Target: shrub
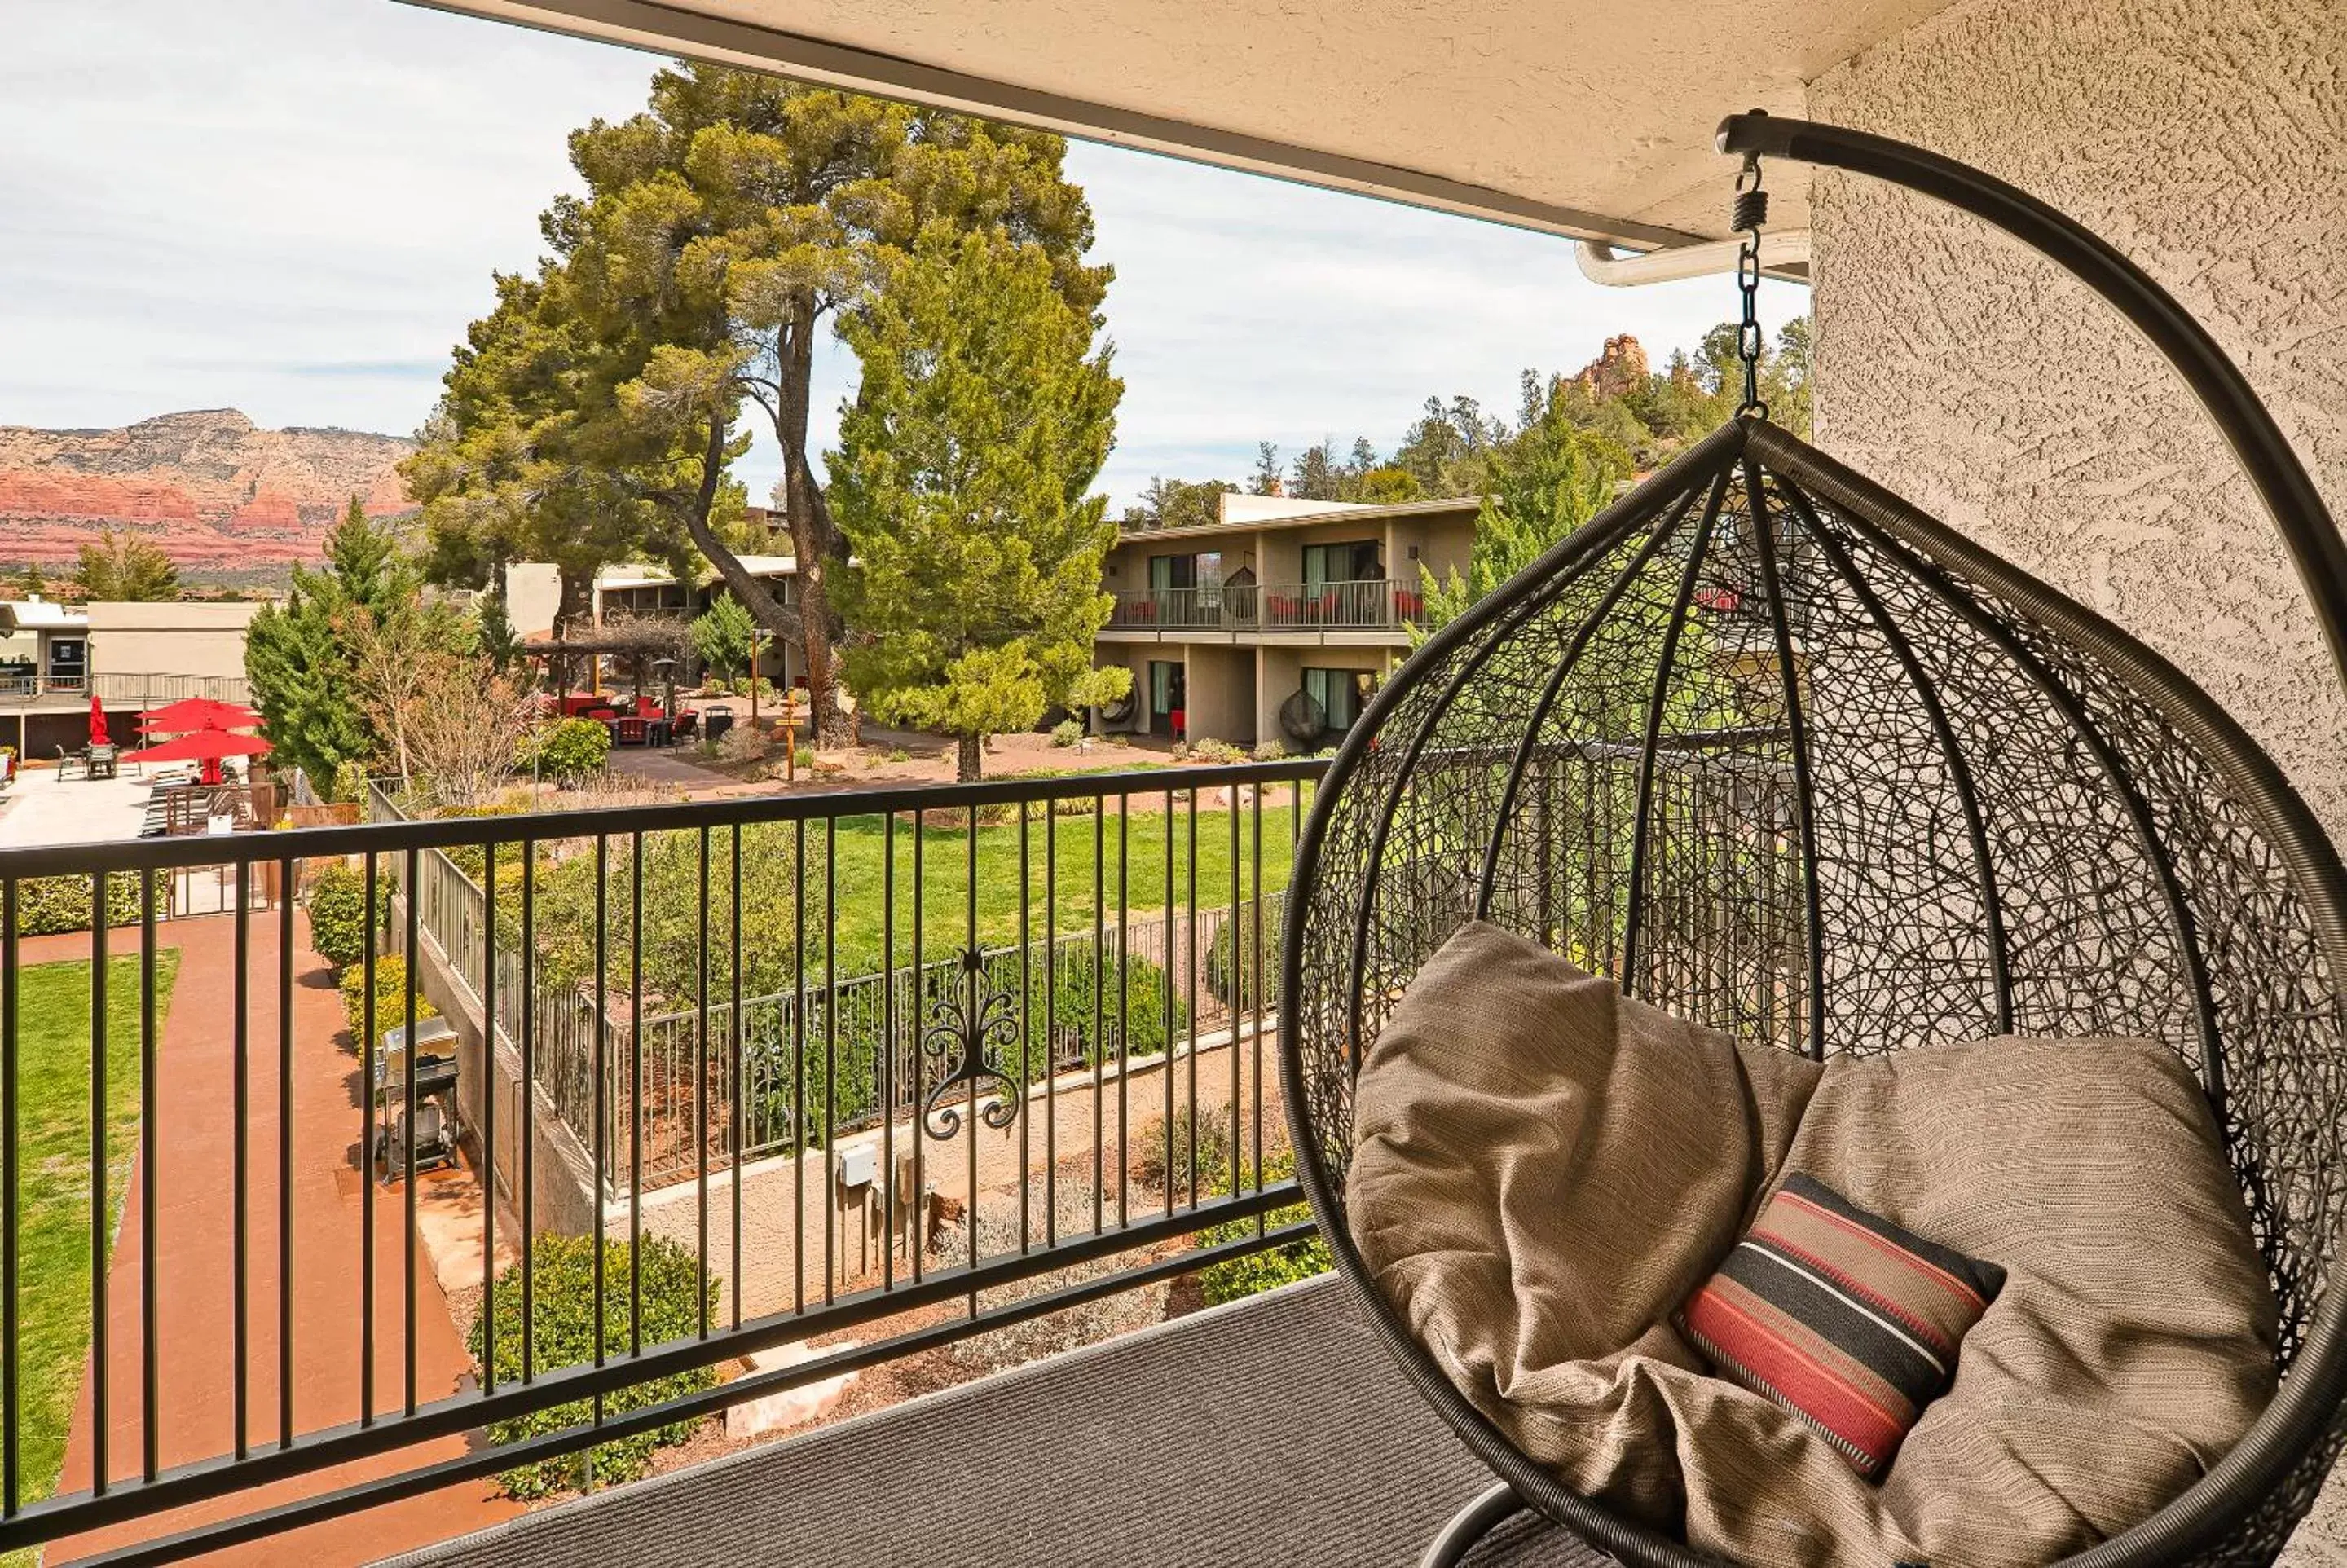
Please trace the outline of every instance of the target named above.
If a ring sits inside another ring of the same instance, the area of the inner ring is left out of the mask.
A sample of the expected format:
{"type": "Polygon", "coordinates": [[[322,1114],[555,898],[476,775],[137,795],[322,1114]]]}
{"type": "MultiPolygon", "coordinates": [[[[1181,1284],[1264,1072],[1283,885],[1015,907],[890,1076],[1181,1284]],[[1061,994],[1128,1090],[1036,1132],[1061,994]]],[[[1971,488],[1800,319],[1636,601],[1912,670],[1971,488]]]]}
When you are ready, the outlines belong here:
{"type": "MultiPolygon", "coordinates": [[[[406,969],[404,957],[384,953],[375,959],[375,1037],[401,1026],[406,969]]],[[[344,968],[337,983],[354,1049],[364,1044],[365,967],[363,962],[354,962],[344,968]]],[[[438,1010],[421,991],[419,981],[414,1020],[418,1022],[438,1016],[438,1010]]]]}
{"type": "MultiPolygon", "coordinates": [[[[1209,1306],[1234,1301],[1326,1272],[1332,1265],[1327,1245],[1317,1232],[1302,1239],[1208,1266],[1197,1275],[1204,1299],[1209,1306]]],[[[1195,1245],[1202,1248],[1240,1240],[1255,1234],[1254,1221],[1235,1221],[1208,1228],[1198,1235],[1195,1245]]],[[[1308,1204],[1300,1204],[1267,1212],[1262,1219],[1266,1229],[1276,1229],[1312,1218],[1308,1204]]],[[[1266,1183],[1283,1180],[1294,1174],[1294,1155],[1283,1151],[1265,1162],[1266,1183]]]]}
{"type": "Polygon", "coordinates": [[[1067,748],[1075,746],[1084,738],[1085,727],[1081,721],[1071,718],[1061,722],[1051,728],[1050,734],[1051,743],[1054,747],[1067,748]]]}
{"type": "MultiPolygon", "coordinates": [[[[646,1236],[633,1254],[625,1241],[603,1240],[603,1349],[608,1358],[625,1358],[630,1345],[631,1275],[641,1267],[641,1342],[647,1347],[691,1337],[699,1330],[702,1309],[716,1316],[721,1284],[713,1275],[703,1281],[692,1251],[663,1237],[646,1236]]],[[[589,1362],[595,1355],[594,1237],[540,1235],[531,1246],[532,1296],[531,1334],[535,1370],[541,1374],[589,1362]]],[[[498,1479],[508,1496],[529,1501],[562,1489],[630,1481],[646,1473],[654,1450],[689,1438],[694,1422],[687,1419],[603,1443],[586,1450],[505,1471],[498,1479]]],[[[489,1330],[494,1329],[495,1368],[499,1383],[518,1384],[523,1372],[520,1271],[517,1264],[497,1276],[487,1309],[468,1331],[467,1343],[477,1368],[487,1368],[489,1330]]],[[[700,1367],[620,1389],[604,1397],[609,1415],[623,1415],[711,1388],[718,1382],[714,1367],[700,1367]]],[[[583,1425],[592,1419],[592,1402],[584,1399],[488,1425],[492,1443],[506,1444],[583,1425]]]]}
{"type": "Polygon", "coordinates": [[[1193,1148],[1195,1152],[1196,1190],[1202,1198],[1228,1193],[1233,1159],[1232,1132],[1227,1113],[1194,1116],[1191,1106],[1177,1106],[1170,1122],[1163,1116],[1148,1123],[1142,1131],[1136,1150],[1131,1157],[1130,1175],[1162,1192],[1167,1180],[1169,1155],[1168,1126],[1171,1130],[1171,1190],[1185,1197],[1192,1188],[1193,1148]]]}
{"type": "MultiPolygon", "coordinates": [[[[56,934],[89,929],[91,924],[92,882],[87,876],[59,876],[26,878],[18,885],[18,932],[26,936],[56,934]]],[[[109,927],[137,924],[143,908],[138,876],[132,873],[115,873],[107,879],[105,921],[109,927]]],[[[157,890],[159,911],[165,907],[167,889],[159,884],[157,890]]]]}
{"type": "Polygon", "coordinates": [[[608,761],[611,745],[611,735],[600,722],[575,716],[547,724],[526,737],[518,764],[567,786],[602,771],[608,761]]]}
{"type": "Polygon", "coordinates": [[[715,753],[721,760],[733,763],[750,763],[761,760],[765,756],[768,746],[768,736],[754,724],[743,723],[728,729],[714,743],[715,753]]]}
{"type": "MultiPolygon", "coordinates": [[[[370,921],[365,907],[365,878],[363,869],[337,861],[320,869],[312,877],[306,895],[313,948],[331,964],[340,967],[358,964],[364,959],[370,921]]],[[[379,927],[389,906],[389,878],[378,876],[375,924],[379,927]]]]}
{"type": "Polygon", "coordinates": [[[1276,892],[1265,895],[1261,901],[1261,995],[1257,996],[1257,905],[1243,903],[1226,916],[1209,946],[1205,962],[1204,982],[1210,994],[1225,1006],[1240,1012],[1276,1006],[1278,999],[1280,955],[1285,895],[1276,892]]]}
{"type": "MultiPolygon", "coordinates": [[[[1109,938],[1100,976],[1100,1038],[1094,1039],[1094,980],[1092,943],[1088,939],[1065,943],[1059,948],[1049,1018],[1038,1008],[1030,1021],[1030,1081],[1048,1070],[1050,1061],[1080,1054],[1085,1066],[1115,1061],[1120,1056],[1143,1057],[1162,1052],[1186,1030],[1190,1012],[1181,997],[1172,997],[1169,1030],[1167,974],[1160,965],[1137,954],[1125,959],[1122,990],[1114,938],[1109,938]],[[1058,1042],[1059,1050],[1046,1054],[1046,1040],[1058,1042]],[[1118,1018],[1120,995],[1125,1001],[1123,1020],[1118,1018]]],[[[1034,962],[1034,980],[1039,989],[1044,979],[1040,951],[1034,962]]]]}
{"type": "Polygon", "coordinates": [[[366,800],[367,772],[364,763],[356,758],[346,758],[336,766],[331,783],[331,794],[333,801],[339,804],[364,804],[366,800]]]}
{"type": "Polygon", "coordinates": [[[1210,737],[1203,737],[1187,743],[1186,760],[1215,764],[1225,764],[1243,763],[1248,760],[1247,753],[1241,748],[1230,743],[1210,737]]]}
{"type": "Polygon", "coordinates": [[[1286,745],[1277,740],[1265,740],[1257,743],[1252,750],[1252,759],[1260,762],[1269,762],[1282,760],[1290,754],[1286,745]]]}

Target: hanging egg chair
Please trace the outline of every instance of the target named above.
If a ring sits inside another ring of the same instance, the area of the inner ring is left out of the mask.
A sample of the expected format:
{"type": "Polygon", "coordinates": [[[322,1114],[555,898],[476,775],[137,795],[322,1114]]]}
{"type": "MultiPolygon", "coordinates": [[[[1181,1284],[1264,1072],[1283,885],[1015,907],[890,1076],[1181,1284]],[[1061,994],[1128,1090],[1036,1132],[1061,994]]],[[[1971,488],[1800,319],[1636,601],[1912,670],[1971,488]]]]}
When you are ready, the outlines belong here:
{"type": "MultiPolygon", "coordinates": [[[[2347,971],[2347,882],[2332,843],[2273,762],[2206,692],[2132,636],[1747,409],[1440,631],[1389,680],[1347,737],[1320,790],[1294,867],[1279,995],[1283,1085],[1300,1177],[1340,1271],[1414,1385],[1501,1479],[1427,1558],[1454,1562],[1491,1523],[1527,1506],[1623,1562],[1679,1568],[1716,1560],[1563,1487],[1456,1389],[1365,1269],[1346,1223],[1356,1073],[1417,971],[1466,920],[1493,921],[1686,1020],[1815,1058],[1878,1054],[1949,1038],[2130,1036],[2167,1042],[2191,1066],[2213,1109],[2280,1310],[2279,1392],[2237,1447],[2155,1515],[2067,1561],[2086,1565],[2269,1563],[2310,1506],[2342,1441],[2347,1294],[2326,1288],[2347,1195],[2347,1044],[2338,978],[2347,971]]],[[[1723,123],[1722,151],[1790,159],[1886,179],[1974,213],[2062,263],[2120,309],[2179,370],[2239,456],[2280,531],[2339,667],[2347,671],[2347,549],[2289,446],[2219,348],[2156,283],[2069,219],[1978,171],[1881,138],[1753,114],[1723,123]]]]}

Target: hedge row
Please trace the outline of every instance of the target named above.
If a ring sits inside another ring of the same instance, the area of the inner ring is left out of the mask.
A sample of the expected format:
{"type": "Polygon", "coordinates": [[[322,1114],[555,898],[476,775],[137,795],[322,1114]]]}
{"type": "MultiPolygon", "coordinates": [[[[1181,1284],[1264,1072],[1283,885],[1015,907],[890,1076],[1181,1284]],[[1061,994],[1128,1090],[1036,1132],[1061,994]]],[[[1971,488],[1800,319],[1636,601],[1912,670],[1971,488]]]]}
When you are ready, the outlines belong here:
{"type": "MultiPolygon", "coordinates": [[[[17,888],[17,928],[20,935],[37,936],[87,930],[91,925],[93,882],[89,876],[61,876],[23,879],[17,888]]],[[[110,875],[106,886],[106,923],[109,927],[138,924],[142,913],[139,877],[136,873],[122,872],[110,875]]],[[[157,889],[159,906],[162,889],[157,889]]]]}

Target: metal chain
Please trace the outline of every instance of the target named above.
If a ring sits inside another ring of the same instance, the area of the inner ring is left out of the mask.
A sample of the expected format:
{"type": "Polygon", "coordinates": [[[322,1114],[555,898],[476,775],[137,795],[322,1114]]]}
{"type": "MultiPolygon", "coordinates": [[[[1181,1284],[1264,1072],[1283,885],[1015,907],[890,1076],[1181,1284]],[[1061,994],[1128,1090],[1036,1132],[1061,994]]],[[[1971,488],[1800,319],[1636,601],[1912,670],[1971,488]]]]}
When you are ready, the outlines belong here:
{"type": "Polygon", "coordinates": [[[1758,315],[1761,231],[1768,216],[1768,195],[1763,187],[1758,155],[1748,153],[1737,179],[1731,227],[1746,235],[1738,251],[1737,274],[1742,310],[1737,349],[1743,366],[1743,399],[1737,412],[1739,417],[1768,418],[1768,408],[1759,396],[1758,372],[1764,340],[1758,315]]]}

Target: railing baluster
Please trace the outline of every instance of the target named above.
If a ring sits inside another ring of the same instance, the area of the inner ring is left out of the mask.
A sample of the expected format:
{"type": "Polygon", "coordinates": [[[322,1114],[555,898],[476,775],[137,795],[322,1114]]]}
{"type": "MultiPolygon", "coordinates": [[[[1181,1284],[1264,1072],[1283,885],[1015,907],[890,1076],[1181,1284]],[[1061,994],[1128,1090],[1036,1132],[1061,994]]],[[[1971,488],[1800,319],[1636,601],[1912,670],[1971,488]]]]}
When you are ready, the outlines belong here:
{"type": "MultiPolygon", "coordinates": [[[[1186,1088],[1188,1110],[1189,1207],[1196,1208],[1200,1192],[1199,1165],[1201,1122],[1198,1091],[1199,955],[1198,950],[1198,825],[1199,792],[1194,789],[1187,794],[1185,891],[1186,903],[1185,937],[1187,947],[1184,963],[1188,982],[1189,1046],[1186,1061],[1186,1088]]],[[[1173,1039],[1169,1029],[1167,1071],[1171,1076],[1173,1039]]],[[[1170,908],[1166,923],[1169,950],[1173,930],[1170,908]]],[[[1167,976],[1169,1000],[1173,989],[1173,977],[1167,976]]]]}
{"type": "MultiPolygon", "coordinates": [[[[233,1457],[240,1461],[247,1458],[250,1429],[249,1174],[250,1075],[249,1059],[251,862],[241,860],[237,866],[237,910],[234,924],[234,977],[232,986],[232,1273],[233,1457]]],[[[368,989],[364,1006],[370,1031],[374,1014],[374,856],[368,856],[366,976],[368,989]]],[[[373,1191],[369,1182],[364,1218],[372,1222],[373,1191]]],[[[371,1293],[362,1335],[372,1337],[371,1293]]]]}
{"type": "Polygon", "coordinates": [[[0,1515],[13,1518],[20,1507],[22,1491],[19,1448],[20,1385],[19,1380],[19,1018],[18,882],[12,877],[0,882],[0,1097],[5,1100],[0,1106],[0,1515]]]}
{"type": "Polygon", "coordinates": [[[708,1287],[710,1274],[707,1020],[710,1003],[710,833],[704,825],[698,835],[697,1003],[693,1048],[693,1099],[694,1135],[697,1157],[698,1337],[707,1339],[710,1330],[708,1287]]]}
{"type": "MultiPolygon", "coordinates": [[[[1106,1063],[1108,1059],[1105,1033],[1105,818],[1106,793],[1095,796],[1093,815],[1092,880],[1093,938],[1091,954],[1092,967],[1092,1030],[1088,1043],[1092,1062],[1092,1230],[1097,1235],[1104,1225],[1104,1203],[1106,1063]]],[[[1124,1183],[1120,1179],[1120,1202],[1124,1183]]]]}
{"type": "MultiPolygon", "coordinates": [[[[599,831],[595,838],[593,941],[595,975],[592,1069],[594,1143],[594,1245],[591,1256],[593,1337],[591,1364],[599,1369],[605,1366],[607,1347],[606,1262],[608,1223],[606,1210],[610,1191],[610,1133],[608,931],[609,834],[599,831]]],[[[592,1423],[600,1427],[604,1420],[606,1402],[600,1391],[592,1398],[592,1423]]]]}
{"type": "Polygon", "coordinates": [[[1057,989],[1059,936],[1057,907],[1058,858],[1057,855],[1058,818],[1055,809],[1046,820],[1045,845],[1044,1043],[1043,1067],[1045,1086],[1045,1228],[1047,1249],[1058,1244],[1056,1128],[1056,1087],[1059,1074],[1057,989]]]}
{"type": "Polygon", "coordinates": [[[404,868],[405,911],[401,1005],[396,1024],[403,1045],[399,1064],[405,1124],[398,1138],[403,1188],[402,1255],[403,1301],[402,1362],[404,1414],[413,1417],[417,1406],[418,1361],[416,1342],[418,1308],[416,1255],[418,1245],[415,1143],[419,1101],[417,1080],[417,987],[421,962],[420,914],[423,888],[419,852],[408,849],[404,868]]]}
{"type": "MultiPolygon", "coordinates": [[[[968,809],[965,825],[965,928],[969,971],[966,989],[965,1049],[973,1056],[983,1058],[987,978],[983,970],[977,926],[978,844],[979,809],[974,804],[968,809]]],[[[967,1184],[964,1224],[968,1265],[974,1272],[979,1259],[979,1069],[984,1065],[982,1060],[963,1063],[967,1077],[963,1132],[967,1140],[967,1184]]],[[[979,1311],[979,1292],[974,1287],[967,1297],[969,1315],[975,1319],[979,1311]]],[[[1013,807],[1023,819],[1023,803],[1013,807]]]]}
{"type": "MultiPolygon", "coordinates": [[[[294,1358],[292,1138],[295,1127],[292,1081],[293,1027],[294,897],[296,861],[282,856],[278,863],[278,1337],[279,1448],[292,1446],[295,1421],[292,1388],[294,1358]]],[[[409,1015],[413,1017],[415,973],[412,960],[408,968],[409,1015]]],[[[409,937],[412,954],[415,938],[415,907],[410,900],[409,937]]],[[[412,1348],[408,1411],[414,1411],[412,1348]]],[[[413,1294],[411,1286],[410,1338],[413,1342],[413,1294]]]]}
{"type": "Polygon", "coordinates": [[[484,1392],[497,1389],[496,1230],[497,1202],[495,1108],[497,1084],[497,842],[490,838],[483,843],[483,929],[481,936],[483,1032],[480,1086],[482,1163],[480,1176],[483,1210],[481,1320],[483,1338],[481,1361],[484,1392]]]}
{"type": "Polygon", "coordinates": [[[883,876],[881,987],[882,1025],[877,1071],[881,1120],[883,1204],[887,1241],[883,1250],[883,1288],[895,1288],[898,1206],[904,1199],[898,1190],[894,1141],[897,1104],[897,1029],[894,963],[896,916],[896,817],[894,812],[882,813],[882,871],[883,876]]]}
{"type": "MultiPolygon", "coordinates": [[[[924,1034],[929,1019],[925,982],[924,948],[926,889],[925,868],[925,815],[916,807],[912,824],[912,967],[908,1052],[911,1083],[909,1135],[913,1156],[909,1264],[912,1280],[917,1284],[924,1278],[926,1246],[925,1119],[922,1112],[928,1086],[924,1034]]],[[[826,1216],[835,1205],[827,1126],[825,1174],[826,1216]]],[[[835,927],[835,912],[827,913],[827,932],[835,927]]],[[[826,1092],[826,1118],[830,1113],[830,1095],[826,1092]]],[[[830,1241],[826,1228],[826,1264],[830,1241]]],[[[827,978],[834,967],[826,964],[827,978]]]]}
{"type": "Polygon", "coordinates": [[[105,1496],[109,1483],[110,1379],[111,1376],[108,1279],[110,1207],[108,1199],[107,1073],[109,1040],[108,991],[108,876],[103,872],[92,874],[91,1069],[90,1079],[90,1227],[92,1351],[92,1417],[91,1436],[93,1495],[105,1496]]]}
{"type": "MultiPolygon", "coordinates": [[[[1170,788],[1164,793],[1162,832],[1163,871],[1160,923],[1162,968],[1161,976],[1163,992],[1162,1044],[1160,1056],[1164,1154],[1163,1190],[1164,1214],[1172,1215],[1176,1171],[1174,1043],[1175,1033],[1174,1009],[1177,985],[1173,948],[1175,886],[1175,794],[1170,788]]],[[[1120,1016],[1130,1019],[1130,1001],[1125,976],[1120,971],[1120,1016]]],[[[1129,1053],[1129,1026],[1122,1036],[1129,1053]]],[[[1126,925],[1126,948],[1130,946],[1130,926],[1126,925]]]]}
{"type": "MultiPolygon", "coordinates": [[[[1023,802],[1018,811],[1019,873],[1019,956],[1020,961],[1017,1062],[1019,1149],[1018,1182],[1020,1252],[1023,1255],[1031,1250],[1030,1216],[1030,1086],[1034,1020],[1030,992],[1031,943],[1030,920],[1032,900],[1030,814],[1023,802]]],[[[1047,1027],[1045,1049],[1047,1074],[1049,1046],[1047,1027]]]]}
{"type": "Polygon", "coordinates": [[[141,1399],[142,1478],[152,1483],[159,1470],[158,1313],[157,1264],[158,1187],[157,1172],[157,1027],[155,989],[156,921],[154,872],[151,867],[139,871],[140,926],[139,979],[139,1090],[141,1399]]]}
{"type": "Polygon", "coordinates": [[[837,1025],[836,953],[837,920],[836,881],[837,857],[836,816],[826,816],[825,843],[825,914],[824,1157],[825,1246],[824,1296],[826,1307],[835,1303],[836,1274],[833,1217],[837,1210],[835,1157],[837,1025]]]}
{"type": "Polygon", "coordinates": [[[805,1307],[804,1257],[805,1236],[805,1164],[807,1124],[805,1102],[805,1058],[807,1042],[805,1019],[807,995],[804,968],[807,957],[805,884],[807,860],[804,820],[794,825],[794,1003],[791,1039],[791,1146],[794,1162],[794,1225],[792,1247],[794,1311],[804,1314],[805,1307]]]}
{"type": "Polygon", "coordinates": [[[535,1116],[537,1020],[535,1006],[536,980],[532,971],[536,962],[535,886],[538,853],[536,839],[525,838],[520,845],[522,868],[519,953],[519,1052],[521,1066],[519,1116],[520,1170],[519,1176],[520,1362],[522,1381],[527,1384],[535,1380],[534,1306],[534,1206],[536,1120],[535,1116]]]}
{"type": "Polygon", "coordinates": [[[630,1358],[641,1355],[641,1212],[643,1105],[645,1086],[643,1065],[642,893],[644,875],[643,834],[639,830],[630,836],[630,1108],[629,1125],[630,1181],[629,1204],[629,1341],[630,1358]]]}
{"type": "Polygon", "coordinates": [[[744,1167],[746,1163],[745,1137],[744,1026],[743,988],[743,902],[742,826],[736,823],[730,833],[730,904],[729,1115],[731,1136],[731,1241],[730,1251],[731,1327],[738,1332],[743,1322],[743,1255],[744,1167]]]}
{"type": "MultiPolygon", "coordinates": [[[[1264,1080],[1263,1044],[1266,1001],[1265,979],[1265,926],[1267,916],[1263,855],[1263,800],[1266,785],[1256,784],[1251,797],[1251,841],[1253,875],[1253,971],[1251,1052],[1254,1079],[1252,1099],[1252,1139],[1255,1161],[1255,1190],[1263,1191],[1266,1156],[1264,1143],[1264,1080]]],[[[1233,945],[1233,973],[1235,978],[1241,961],[1235,937],[1233,945]]],[[[1259,1219],[1257,1234],[1263,1234],[1259,1219]]]]}
{"type": "Polygon", "coordinates": [[[1242,1085],[1239,1033],[1247,996],[1241,979],[1244,959],[1240,948],[1242,904],[1241,848],[1239,786],[1231,785],[1227,797],[1231,896],[1225,922],[1230,937],[1230,959],[1225,983],[1230,993],[1225,1008],[1231,1080],[1229,1112],[1230,1197],[1239,1196],[1246,1149],[1241,1128],[1242,1085]]]}

